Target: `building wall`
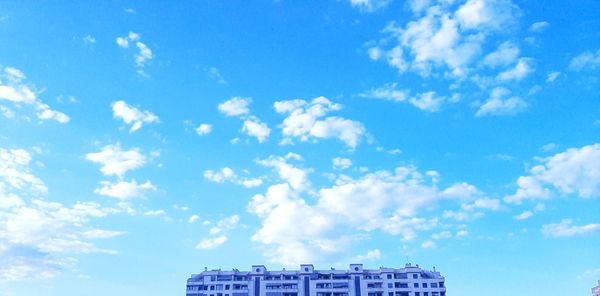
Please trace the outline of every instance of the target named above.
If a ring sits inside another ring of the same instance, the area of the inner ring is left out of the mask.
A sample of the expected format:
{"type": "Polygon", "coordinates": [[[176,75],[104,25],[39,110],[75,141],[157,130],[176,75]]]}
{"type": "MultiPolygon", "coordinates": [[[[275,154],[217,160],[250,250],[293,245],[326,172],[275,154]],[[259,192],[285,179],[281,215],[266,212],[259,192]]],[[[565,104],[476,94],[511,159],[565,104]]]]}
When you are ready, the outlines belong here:
{"type": "Polygon", "coordinates": [[[382,268],[375,270],[363,270],[362,264],[352,264],[348,270],[314,270],[313,265],[301,265],[299,270],[288,271],[284,270],[276,271],[267,271],[265,267],[261,265],[252,266],[252,271],[237,271],[206,270],[199,274],[192,275],[187,282],[186,296],[446,296],[445,280],[439,272],[423,270],[417,266],[407,265],[403,268],[382,268]]]}
{"type": "Polygon", "coordinates": [[[598,286],[597,286],[593,288],[592,289],[592,296],[600,296],[600,280],[598,280],[598,286]]]}

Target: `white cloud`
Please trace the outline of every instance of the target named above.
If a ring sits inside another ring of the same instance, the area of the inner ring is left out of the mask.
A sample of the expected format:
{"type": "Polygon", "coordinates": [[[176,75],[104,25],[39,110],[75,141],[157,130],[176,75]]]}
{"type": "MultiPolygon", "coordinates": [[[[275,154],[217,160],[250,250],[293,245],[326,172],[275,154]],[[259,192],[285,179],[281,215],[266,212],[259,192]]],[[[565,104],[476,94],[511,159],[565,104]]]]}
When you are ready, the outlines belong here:
{"type": "Polygon", "coordinates": [[[243,132],[250,136],[257,138],[258,142],[261,143],[265,141],[269,137],[271,129],[264,123],[254,116],[250,116],[248,119],[244,120],[242,131],[243,132]]]}
{"type": "Polygon", "coordinates": [[[153,113],[147,110],[142,111],[135,107],[127,104],[125,101],[120,100],[112,103],[113,117],[123,120],[125,124],[130,125],[130,132],[134,132],[138,130],[142,127],[144,123],[155,123],[159,122],[159,117],[153,113]]]}
{"type": "Polygon", "coordinates": [[[346,169],[352,166],[352,162],[351,159],[337,157],[332,160],[333,167],[337,169],[346,169]]]}
{"type": "MultiPolygon", "coordinates": [[[[337,178],[333,186],[320,188],[317,192],[305,190],[306,186],[290,186],[289,176],[280,176],[284,183],[269,186],[265,193],[255,195],[248,206],[248,211],[260,218],[261,228],[251,238],[264,247],[264,253],[268,260],[288,266],[307,261],[315,262],[345,252],[343,246],[364,238],[369,232],[378,231],[398,236],[407,241],[416,238],[419,232],[432,229],[439,223],[436,217],[428,218],[418,216],[421,210],[434,206],[438,201],[452,199],[448,196],[441,193],[445,188],[440,189],[428,174],[421,173],[414,166],[396,168],[395,172],[381,171],[367,174],[357,180],[344,175],[337,178]],[[302,197],[303,193],[309,193],[311,197],[306,199],[302,197]],[[297,222],[303,220],[303,227],[297,228],[297,222]]],[[[309,183],[307,180],[295,183],[309,183]]]]}
{"type": "Polygon", "coordinates": [[[4,106],[0,105],[0,114],[1,114],[6,118],[11,119],[15,117],[15,113],[10,109],[4,106]]]}
{"type": "Polygon", "coordinates": [[[201,123],[196,129],[196,133],[201,136],[210,134],[212,131],[212,125],[204,123],[201,123]]]}
{"type": "Polygon", "coordinates": [[[435,242],[431,241],[432,240],[428,240],[426,241],[421,244],[421,248],[426,249],[431,249],[436,248],[436,246],[435,242]]]}
{"type": "Polygon", "coordinates": [[[113,183],[106,181],[101,182],[101,187],[94,190],[96,194],[107,196],[123,200],[129,199],[142,196],[149,191],[155,191],[157,190],[156,186],[149,181],[144,182],[146,183],[138,184],[134,179],[130,182],[122,181],[118,181],[115,183],[113,183]]]}
{"type": "MultiPolygon", "coordinates": [[[[61,112],[53,110],[38,98],[34,88],[31,84],[25,81],[26,77],[23,72],[18,69],[11,67],[4,67],[4,73],[0,73],[0,101],[5,100],[13,103],[18,106],[21,105],[31,105],[37,112],[36,114],[38,119],[45,120],[54,120],[60,123],[66,123],[70,121],[70,117],[61,112]]],[[[3,107],[2,112],[4,116],[10,118],[14,117],[14,113],[5,111],[6,107],[3,107]],[[7,114],[12,114],[12,116],[7,116],[7,114]]]]}
{"type": "Polygon", "coordinates": [[[127,48],[129,47],[129,43],[127,39],[124,37],[117,37],[116,40],[117,45],[123,48],[127,48]]]}
{"type": "Polygon", "coordinates": [[[572,219],[562,219],[559,223],[549,224],[543,225],[541,231],[545,236],[552,237],[568,237],[577,236],[595,233],[600,231],[600,224],[591,224],[581,225],[577,226],[572,224],[573,223],[572,219]]]}
{"type": "Polygon", "coordinates": [[[533,212],[531,211],[525,211],[520,214],[513,217],[515,220],[519,220],[519,221],[528,219],[529,218],[533,216],[533,212]]]}
{"type": "Polygon", "coordinates": [[[108,237],[108,231],[89,227],[93,219],[104,217],[117,211],[102,207],[98,204],[93,202],[77,202],[70,207],[64,205],[60,203],[42,200],[41,197],[47,192],[47,188],[39,178],[32,174],[29,166],[33,157],[24,149],[8,149],[0,148],[0,281],[8,281],[36,278],[51,278],[64,270],[73,268],[75,254],[97,253],[116,254],[114,250],[101,249],[85,239],[108,237]]]}
{"type": "Polygon", "coordinates": [[[469,235],[469,232],[466,230],[459,230],[456,234],[457,237],[465,237],[469,235]]]}
{"type": "Polygon", "coordinates": [[[92,229],[94,230],[90,230],[83,232],[83,236],[90,239],[106,239],[124,235],[126,233],[121,231],[116,231],[97,229],[92,229]]]}
{"type": "Polygon", "coordinates": [[[483,64],[492,67],[503,66],[507,66],[512,64],[516,61],[519,56],[520,51],[518,47],[513,43],[509,41],[506,41],[499,46],[497,50],[493,52],[488,54],[483,60],[483,64]]]}
{"type": "Polygon", "coordinates": [[[209,170],[204,170],[204,178],[212,182],[218,183],[222,183],[229,182],[236,184],[241,185],[247,188],[251,188],[260,186],[264,182],[259,178],[243,178],[237,175],[234,170],[228,167],[224,167],[217,171],[209,170]]]}
{"type": "Polygon", "coordinates": [[[118,46],[124,49],[128,49],[131,43],[133,43],[137,49],[137,53],[134,54],[135,65],[137,69],[137,73],[142,75],[146,75],[144,69],[146,63],[153,58],[153,52],[146,44],[142,42],[139,34],[134,32],[129,32],[126,37],[117,37],[116,42],[118,46]]]}
{"type": "Polygon", "coordinates": [[[324,97],[318,97],[309,102],[302,100],[277,101],[273,104],[276,112],[289,115],[283,121],[280,126],[284,137],[283,144],[292,143],[292,138],[298,138],[302,141],[307,141],[311,139],[315,139],[336,138],[343,142],[352,149],[356,147],[366,131],[362,123],[335,116],[325,117],[330,111],[337,111],[341,109],[341,105],[333,103],[328,99],[324,97]]]}
{"type": "Polygon", "coordinates": [[[475,115],[476,117],[489,116],[513,115],[522,112],[527,109],[528,105],[524,100],[517,96],[506,98],[511,93],[508,89],[501,87],[496,87],[491,91],[490,98],[483,103],[479,108],[475,115]]]}
{"type": "Polygon", "coordinates": [[[208,75],[218,83],[221,84],[226,84],[227,82],[221,74],[217,67],[210,67],[208,70],[208,75]]]}
{"type": "MultiPolygon", "coordinates": [[[[30,171],[29,167],[32,157],[30,153],[23,149],[6,149],[0,147],[0,197],[2,197],[3,190],[15,189],[16,190],[23,190],[27,189],[32,192],[39,194],[45,194],[48,190],[44,183],[30,171]]],[[[16,196],[10,198],[14,201],[16,196]]]]}
{"type": "Polygon", "coordinates": [[[498,74],[497,79],[504,81],[517,81],[521,80],[530,74],[534,71],[533,67],[533,63],[532,59],[528,58],[520,58],[516,65],[511,69],[509,69],[498,74]]]}
{"type": "Polygon", "coordinates": [[[241,185],[247,188],[253,188],[262,185],[263,181],[264,180],[257,178],[253,178],[255,179],[246,179],[242,180],[241,185]]]}
{"type": "Polygon", "coordinates": [[[96,40],[94,36],[87,34],[89,35],[84,36],[82,39],[84,43],[90,45],[88,44],[92,44],[96,43],[96,40]]]}
{"type": "Polygon", "coordinates": [[[120,178],[128,171],[143,167],[146,163],[146,157],[140,153],[138,148],[133,148],[129,150],[122,150],[120,144],[118,143],[114,145],[107,145],[102,148],[100,152],[86,154],[86,159],[95,163],[101,164],[101,172],[105,175],[114,175],[120,178]]]}
{"type": "Polygon", "coordinates": [[[558,78],[561,73],[562,72],[555,71],[550,73],[549,73],[547,77],[546,82],[553,82],[558,78]]]}
{"type": "Polygon", "coordinates": [[[235,228],[239,222],[240,220],[239,215],[233,215],[222,219],[217,222],[217,225],[209,229],[209,234],[212,235],[216,235],[235,228]]]}
{"type": "Polygon", "coordinates": [[[539,32],[543,31],[550,25],[548,22],[544,21],[539,21],[541,22],[536,22],[532,24],[529,28],[529,31],[534,32],[539,32]]]}
{"type": "Polygon", "coordinates": [[[357,8],[362,11],[367,12],[372,12],[383,8],[387,6],[391,1],[392,0],[349,0],[351,6],[357,8]]]}
{"type": "Polygon", "coordinates": [[[353,257],[352,262],[362,262],[372,260],[376,260],[381,258],[381,251],[378,249],[371,249],[373,250],[368,250],[366,254],[360,255],[353,257]]]}
{"type": "Polygon", "coordinates": [[[517,182],[518,188],[515,194],[505,197],[505,201],[513,203],[519,203],[524,200],[531,199],[546,199],[551,197],[554,192],[564,195],[576,195],[583,198],[599,197],[600,193],[600,144],[593,144],[577,148],[571,148],[549,157],[539,159],[540,164],[533,166],[529,171],[529,175],[518,177],[517,182]]]}
{"type": "Polygon", "coordinates": [[[407,90],[401,90],[397,89],[397,83],[391,83],[358,95],[362,97],[372,98],[397,102],[407,102],[421,110],[431,112],[437,112],[446,100],[444,97],[436,96],[436,93],[432,91],[417,94],[414,96],[410,96],[410,92],[407,90]]]}
{"type": "Polygon", "coordinates": [[[443,1],[435,2],[419,0],[409,2],[409,6],[418,18],[409,22],[404,26],[398,26],[391,22],[384,30],[390,37],[382,40],[382,44],[389,44],[390,39],[396,39],[398,43],[391,43],[391,48],[387,50],[381,49],[387,57],[388,64],[402,72],[409,70],[415,71],[423,77],[431,77],[433,70],[438,69],[444,71],[442,76],[463,79],[468,75],[475,60],[482,53],[482,47],[488,36],[504,30],[513,24],[519,12],[518,8],[509,0],[469,0],[458,6],[452,1],[443,1]]]}
{"type": "Polygon", "coordinates": [[[409,90],[401,90],[397,89],[397,83],[390,83],[382,86],[378,88],[372,89],[365,93],[360,94],[359,96],[372,98],[392,101],[397,102],[401,102],[406,101],[409,97],[409,90]]]}
{"type": "Polygon", "coordinates": [[[216,226],[211,227],[209,231],[209,237],[204,238],[197,244],[196,248],[205,250],[210,249],[214,249],[225,243],[228,240],[227,233],[229,231],[236,228],[240,220],[239,215],[233,215],[222,219],[216,223],[216,226]]]}
{"type": "Polygon", "coordinates": [[[251,102],[250,98],[234,97],[218,105],[218,110],[227,116],[236,116],[247,115],[249,112],[248,106],[251,102]]]}
{"type": "Polygon", "coordinates": [[[212,249],[214,249],[223,244],[228,240],[227,236],[222,235],[224,236],[220,236],[212,238],[205,238],[200,241],[196,246],[197,249],[207,250],[212,249]]]}
{"type": "Polygon", "coordinates": [[[191,218],[188,219],[188,223],[192,224],[193,223],[194,223],[199,220],[200,217],[197,215],[195,214],[189,217],[191,218]]]}
{"type": "Polygon", "coordinates": [[[224,167],[219,171],[206,170],[204,173],[204,178],[205,178],[210,181],[218,183],[224,183],[224,182],[232,179],[237,178],[237,176],[233,170],[234,169],[232,169],[228,167],[224,167]]]}
{"type": "Polygon", "coordinates": [[[586,51],[575,57],[571,60],[569,65],[569,69],[575,71],[580,71],[585,69],[596,70],[600,65],[600,48],[595,53],[591,51],[586,51]]]}
{"type": "Polygon", "coordinates": [[[166,214],[166,212],[164,210],[160,209],[158,210],[149,210],[144,212],[143,215],[146,216],[154,216],[152,217],[162,216],[166,214]]]}
{"type": "Polygon", "coordinates": [[[310,183],[308,179],[308,170],[296,167],[287,161],[291,159],[300,160],[294,155],[287,155],[291,157],[284,157],[270,156],[269,158],[257,161],[261,165],[272,168],[278,173],[279,178],[287,182],[294,190],[303,191],[307,190],[310,186],[310,183]]]}

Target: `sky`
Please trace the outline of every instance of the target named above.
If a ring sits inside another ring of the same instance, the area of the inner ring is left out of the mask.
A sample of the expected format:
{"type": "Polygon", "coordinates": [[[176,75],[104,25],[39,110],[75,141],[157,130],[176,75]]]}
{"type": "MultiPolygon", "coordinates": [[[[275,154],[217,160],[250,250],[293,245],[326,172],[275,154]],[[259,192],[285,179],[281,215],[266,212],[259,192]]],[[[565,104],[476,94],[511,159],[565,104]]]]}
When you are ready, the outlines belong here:
{"type": "Polygon", "coordinates": [[[350,263],[363,263],[365,268],[402,267],[408,262],[443,273],[449,295],[588,295],[600,276],[600,2],[591,0],[553,1],[483,0],[163,1],[114,1],[90,4],[82,1],[0,1],[0,291],[0,295],[184,295],[186,278],[207,268],[248,270],[252,264],[265,264],[267,269],[298,268],[300,263],[313,263],[318,269],[347,268],[350,263]]]}

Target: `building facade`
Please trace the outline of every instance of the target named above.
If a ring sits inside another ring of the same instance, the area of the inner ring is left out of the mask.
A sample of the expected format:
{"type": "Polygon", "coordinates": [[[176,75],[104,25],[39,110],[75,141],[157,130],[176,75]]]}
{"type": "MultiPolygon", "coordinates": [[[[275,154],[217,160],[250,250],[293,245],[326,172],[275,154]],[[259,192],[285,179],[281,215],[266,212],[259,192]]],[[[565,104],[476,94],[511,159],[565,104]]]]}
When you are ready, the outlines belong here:
{"type": "Polygon", "coordinates": [[[598,286],[597,286],[593,288],[592,289],[592,296],[600,296],[600,280],[598,280],[598,286]]]}
{"type": "Polygon", "coordinates": [[[251,271],[240,271],[236,269],[230,271],[214,270],[206,270],[199,274],[193,274],[187,281],[186,296],[446,296],[445,278],[435,271],[429,271],[422,269],[417,265],[406,264],[404,268],[394,268],[364,269],[362,264],[351,264],[348,270],[315,270],[313,264],[300,265],[300,270],[289,270],[269,271],[262,265],[253,265],[251,271]]]}

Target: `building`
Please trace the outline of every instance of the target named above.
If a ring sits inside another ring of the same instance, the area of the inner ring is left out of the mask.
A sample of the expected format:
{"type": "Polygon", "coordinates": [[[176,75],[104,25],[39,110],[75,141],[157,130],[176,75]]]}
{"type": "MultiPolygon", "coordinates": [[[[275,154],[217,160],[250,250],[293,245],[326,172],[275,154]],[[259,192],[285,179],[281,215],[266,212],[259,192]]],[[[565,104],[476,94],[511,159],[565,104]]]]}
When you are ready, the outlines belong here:
{"type": "Polygon", "coordinates": [[[289,270],[269,271],[262,265],[253,265],[251,271],[240,271],[236,269],[231,271],[213,270],[206,270],[199,274],[192,275],[187,281],[187,287],[186,296],[446,296],[445,278],[435,271],[429,271],[422,269],[417,265],[406,264],[404,268],[394,268],[364,269],[362,264],[351,264],[349,270],[315,270],[312,264],[300,265],[300,270],[289,270]]]}
{"type": "Polygon", "coordinates": [[[597,286],[593,288],[592,289],[592,296],[600,296],[600,280],[598,280],[598,286],[597,286]]]}

